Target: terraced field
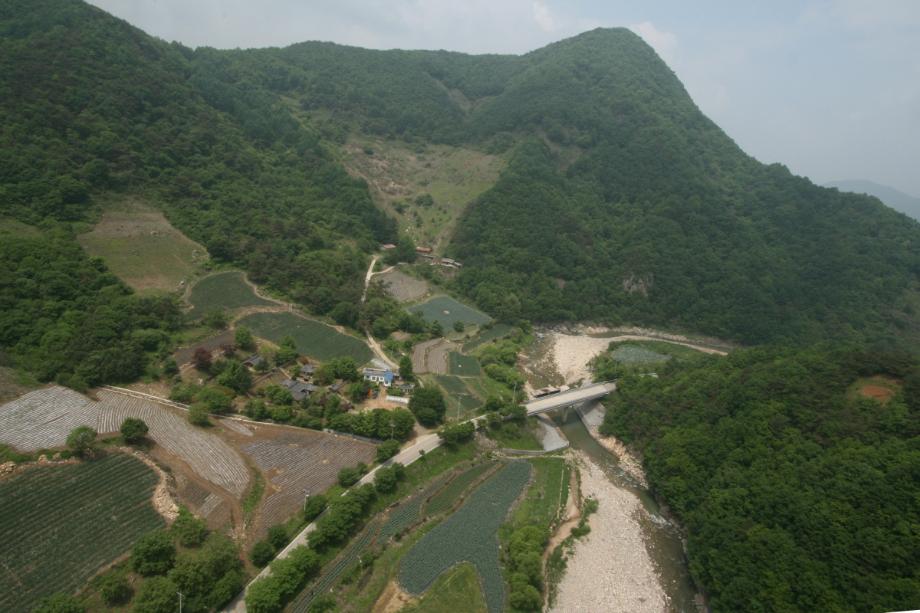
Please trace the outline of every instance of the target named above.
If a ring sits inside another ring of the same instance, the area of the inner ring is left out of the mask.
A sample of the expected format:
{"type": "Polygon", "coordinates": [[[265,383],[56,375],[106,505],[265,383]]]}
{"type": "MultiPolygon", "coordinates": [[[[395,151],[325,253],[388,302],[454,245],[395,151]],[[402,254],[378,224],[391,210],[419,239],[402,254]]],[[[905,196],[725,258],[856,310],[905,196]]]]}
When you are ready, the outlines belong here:
{"type": "Polygon", "coordinates": [[[249,481],[249,474],[243,459],[231,446],[214,434],[190,425],[186,419],[164,406],[105,390],[98,391],[98,402],[66,388],[54,386],[34,391],[0,407],[0,441],[23,451],[30,451],[63,446],[70,431],[78,426],[87,425],[102,433],[117,432],[126,417],[135,417],[144,420],[149,428],[149,437],[166,450],[182,459],[201,477],[239,497],[244,492],[249,481]]]}
{"type": "Polygon", "coordinates": [[[338,357],[351,356],[361,365],[367,362],[374,356],[363,340],[339,332],[331,326],[288,312],[277,312],[275,313],[255,313],[242,318],[239,324],[250,328],[255,335],[277,344],[288,336],[293,338],[299,352],[312,358],[323,361],[338,357]]]}
{"type": "Polygon", "coordinates": [[[509,333],[513,327],[508,324],[502,323],[497,323],[489,328],[483,330],[463,346],[464,351],[469,352],[484,344],[503,337],[509,333]]]}
{"type": "Polygon", "coordinates": [[[482,404],[482,400],[470,389],[462,378],[451,375],[432,375],[439,386],[443,388],[446,393],[446,400],[448,407],[447,417],[452,419],[463,418],[476,409],[482,404]]]}
{"type": "Polygon", "coordinates": [[[442,513],[451,509],[471,485],[496,466],[494,462],[484,462],[468,469],[454,478],[446,485],[430,498],[425,506],[426,515],[432,516],[442,513]]]}
{"type": "Polygon", "coordinates": [[[492,321],[489,316],[450,297],[441,295],[430,299],[420,304],[409,307],[408,311],[420,313],[428,322],[439,321],[445,330],[451,330],[455,322],[459,321],[466,325],[482,325],[492,321]]]}
{"type": "Polygon", "coordinates": [[[258,467],[267,474],[270,483],[269,492],[262,505],[259,524],[254,528],[254,538],[262,538],[272,525],[285,521],[301,508],[304,502],[304,492],[320,493],[336,482],[338,473],[342,468],[355,465],[360,462],[371,463],[375,455],[375,445],[347,437],[307,431],[297,432],[278,429],[271,437],[243,446],[243,451],[253,458],[258,467]]]}
{"type": "Polygon", "coordinates": [[[101,568],[129,549],[139,536],[164,524],[150,502],[158,476],[141,461],[124,454],[112,454],[95,461],[66,465],[32,466],[0,482],[0,611],[29,611],[39,599],[55,592],[74,592],[101,568]]]}
{"type": "Polygon", "coordinates": [[[453,375],[462,376],[477,376],[481,374],[481,368],[479,362],[475,357],[462,354],[458,352],[451,352],[449,355],[449,373],[453,375]]]}
{"type": "Polygon", "coordinates": [[[410,593],[419,595],[426,591],[442,573],[462,562],[471,562],[479,572],[489,612],[496,613],[503,609],[505,591],[498,556],[498,529],[505,519],[511,506],[526,486],[531,474],[531,465],[526,462],[510,462],[475,490],[460,509],[421,538],[403,558],[399,571],[399,583],[410,593]]]}
{"type": "Polygon", "coordinates": [[[254,306],[278,306],[278,304],[257,296],[250,285],[246,282],[242,272],[236,271],[230,271],[212,275],[204,278],[194,285],[189,296],[189,301],[193,307],[191,317],[199,317],[214,309],[231,310],[254,306]]]}

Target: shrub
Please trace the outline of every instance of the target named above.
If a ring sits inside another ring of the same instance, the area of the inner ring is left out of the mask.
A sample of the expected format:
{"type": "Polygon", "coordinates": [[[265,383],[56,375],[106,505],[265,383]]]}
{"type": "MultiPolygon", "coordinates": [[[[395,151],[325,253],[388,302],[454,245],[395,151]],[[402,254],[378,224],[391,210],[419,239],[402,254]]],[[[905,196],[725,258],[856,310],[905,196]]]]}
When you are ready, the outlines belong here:
{"type": "Polygon", "coordinates": [[[261,540],[254,545],[249,556],[252,563],[259,568],[266,566],[275,557],[275,548],[266,540],[261,540]]]}
{"type": "Polygon", "coordinates": [[[289,541],[289,537],[286,528],[282,525],[275,525],[269,528],[267,539],[276,550],[279,550],[285,547],[289,541]]]}
{"type": "Polygon", "coordinates": [[[84,605],[74,597],[67,594],[57,593],[43,599],[32,609],[32,613],[84,613],[85,609],[84,605]]]}
{"type": "Polygon", "coordinates": [[[90,456],[94,453],[97,434],[95,430],[88,426],[79,426],[71,431],[66,440],[67,446],[78,456],[83,457],[90,456]]]}
{"type": "Polygon", "coordinates": [[[124,604],[131,600],[133,592],[124,575],[117,572],[110,572],[99,577],[96,584],[98,590],[104,602],[110,606],[115,606],[124,604]]]}
{"type": "Polygon", "coordinates": [[[146,423],[142,419],[129,417],[124,420],[121,426],[120,431],[122,437],[126,443],[132,444],[141,441],[147,434],[149,429],[146,423]]]}
{"type": "Polygon", "coordinates": [[[231,398],[225,393],[219,389],[212,387],[206,387],[198,391],[195,398],[196,402],[204,404],[207,408],[209,412],[213,413],[222,414],[228,412],[232,407],[231,398]]]}
{"type": "Polygon", "coordinates": [[[475,425],[471,422],[458,423],[446,425],[441,428],[438,433],[439,437],[450,447],[454,447],[460,444],[471,440],[475,432],[475,425]]]}
{"type": "Polygon", "coordinates": [[[432,427],[440,423],[443,419],[446,409],[446,404],[442,393],[439,388],[431,387],[425,387],[416,389],[409,402],[409,409],[415,416],[419,423],[427,427],[432,427]]]}
{"type": "Polygon", "coordinates": [[[405,474],[403,466],[399,463],[395,463],[390,466],[378,468],[374,478],[374,485],[376,490],[381,493],[390,493],[396,490],[399,482],[404,478],[405,474]]]}
{"type": "Polygon", "coordinates": [[[204,404],[196,402],[190,406],[188,414],[188,421],[192,424],[198,426],[206,426],[210,425],[208,408],[204,404]]]}
{"type": "Polygon", "coordinates": [[[399,452],[401,445],[399,441],[392,439],[384,442],[377,446],[376,453],[376,458],[377,462],[383,462],[393,457],[399,452]]]}
{"type": "Polygon", "coordinates": [[[171,529],[180,544],[185,547],[196,547],[201,545],[209,534],[204,520],[195,516],[185,508],[181,507],[178,516],[171,529]]]}
{"type": "Polygon", "coordinates": [[[350,487],[359,481],[362,475],[358,469],[354,467],[347,467],[340,470],[338,474],[338,483],[344,487],[350,487]]]}
{"type": "Polygon", "coordinates": [[[165,577],[153,577],[144,582],[139,589],[132,609],[134,613],[173,613],[177,610],[178,598],[177,594],[178,588],[174,582],[165,577]]]}
{"type": "Polygon", "coordinates": [[[309,522],[319,516],[327,506],[327,500],[325,496],[321,494],[309,496],[303,511],[304,520],[309,522]]]}
{"type": "Polygon", "coordinates": [[[243,326],[236,328],[234,338],[236,345],[247,351],[253,351],[256,347],[254,337],[249,329],[243,326]]]}
{"type": "Polygon", "coordinates": [[[174,565],[176,553],[175,547],[168,533],[161,531],[155,531],[140,538],[132,550],[131,559],[132,568],[140,574],[146,576],[166,573],[174,565]]]}

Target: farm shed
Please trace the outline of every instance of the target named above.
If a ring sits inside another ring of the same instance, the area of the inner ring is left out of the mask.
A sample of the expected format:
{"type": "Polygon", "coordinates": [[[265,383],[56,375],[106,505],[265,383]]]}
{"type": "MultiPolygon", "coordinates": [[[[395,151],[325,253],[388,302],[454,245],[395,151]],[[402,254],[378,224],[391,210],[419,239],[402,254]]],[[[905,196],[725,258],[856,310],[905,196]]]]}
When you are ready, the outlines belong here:
{"type": "Polygon", "coordinates": [[[366,368],[363,371],[363,376],[364,380],[376,383],[382,383],[385,387],[390,387],[394,380],[394,373],[388,369],[366,368]]]}

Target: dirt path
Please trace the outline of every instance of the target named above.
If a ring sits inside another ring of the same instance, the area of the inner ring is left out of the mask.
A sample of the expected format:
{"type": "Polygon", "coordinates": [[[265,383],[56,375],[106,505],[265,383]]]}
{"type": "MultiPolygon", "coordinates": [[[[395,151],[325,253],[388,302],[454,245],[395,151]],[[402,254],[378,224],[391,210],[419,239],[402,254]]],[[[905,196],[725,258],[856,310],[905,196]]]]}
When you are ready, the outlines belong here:
{"type": "Polygon", "coordinates": [[[667,610],[667,597],[664,592],[647,549],[642,529],[636,517],[645,512],[638,498],[629,491],[616,487],[587,455],[576,451],[575,457],[580,466],[580,479],[582,495],[596,498],[599,503],[598,511],[589,518],[590,533],[575,544],[574,553],[568,560],[565,574],[559,584],[556,602],[551,610],[561,612],[594,612],[598,611],[659,613],[667,610]]]}
{"type": "MultiPolygon", "coordinates": [[[[386,354],[381,346],[372,336],[369,329],[365,329],[366,341],[376,357],[385,363],[393,370],[397,370],[398,366],[386,354]]],[[[371,279],[376,274],[373,269],[380,256],[374,255],[367,271],[365,278],[364,289],[362,294],[361,303],[365,302],[367,293],[371,279]]]]}

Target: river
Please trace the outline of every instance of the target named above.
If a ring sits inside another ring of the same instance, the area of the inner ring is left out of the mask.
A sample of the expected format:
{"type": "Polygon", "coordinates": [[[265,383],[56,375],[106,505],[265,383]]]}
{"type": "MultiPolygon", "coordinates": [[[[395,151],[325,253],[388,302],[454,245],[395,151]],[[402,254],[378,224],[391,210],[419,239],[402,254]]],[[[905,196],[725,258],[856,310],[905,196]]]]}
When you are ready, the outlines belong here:
{"type": "Polygon", "coordinates": [[[663,589],[668,597],[670,610],[679,612],[694,613],[698,610],[695,601],[696,593],[689,575],[679,532],[673,524],[662,516],[659,506],[644,488],[637,486],[633,480],[620,469],[617,458],[598,443],[590,434],[575,411],[567,410],[564,416],[556,417],[556,422],[570,443],[571,448],[582,451],[601,467],[608,479],[617,487],[629,491],[637,497],[647,513],[640,514],[639,521],[649,554],[655,567],[663,589]]]}

